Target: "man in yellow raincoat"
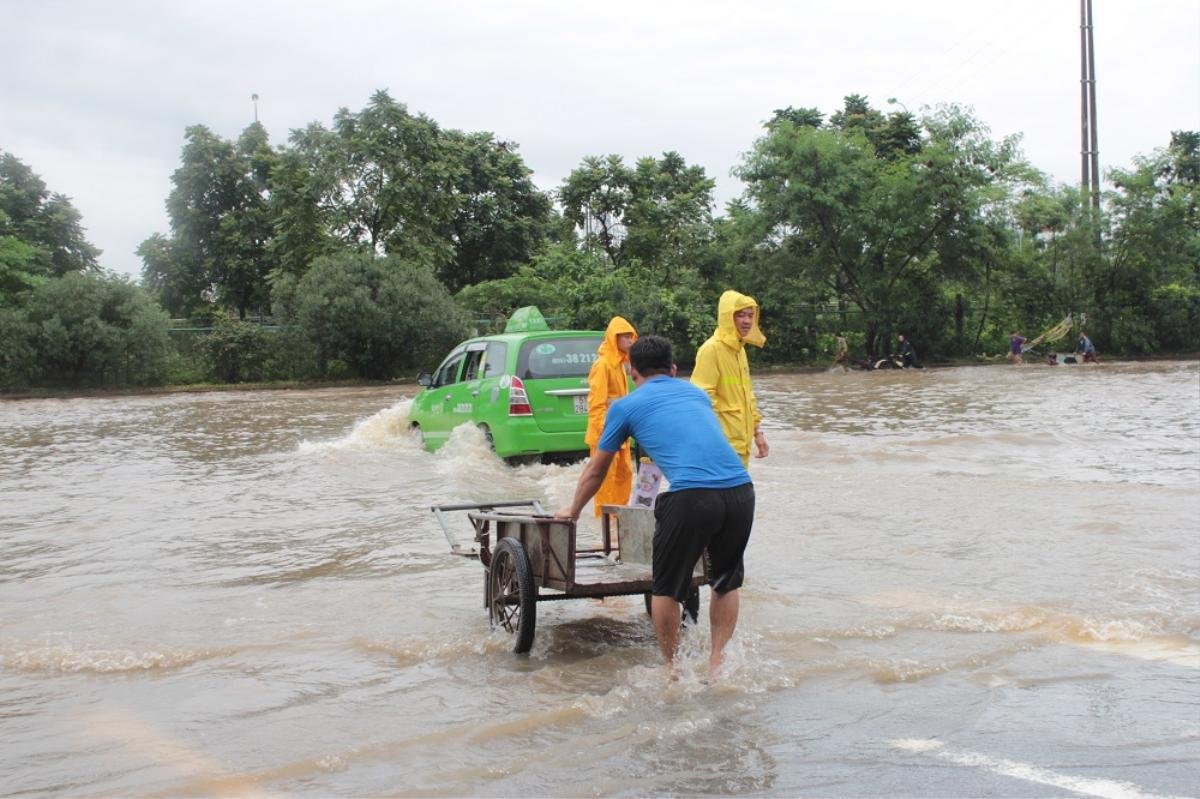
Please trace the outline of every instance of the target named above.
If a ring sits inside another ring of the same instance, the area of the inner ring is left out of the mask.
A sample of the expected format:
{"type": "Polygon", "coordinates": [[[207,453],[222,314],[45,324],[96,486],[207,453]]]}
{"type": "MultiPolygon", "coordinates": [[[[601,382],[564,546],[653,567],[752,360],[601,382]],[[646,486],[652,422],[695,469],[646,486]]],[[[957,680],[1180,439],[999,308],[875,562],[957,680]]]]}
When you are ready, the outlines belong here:
{"type": "Polygon", "coordinates": [[[697,351],[691,382],[709,395],[717,417],[728,440],[744,464],[748,465],[752,441],[756,450],[756,458],[768,456],[769,448],[760,427],[761,419],[751,381],[745,345],[750,344],[761,348],[767,341],[758,326],[759,309],[755,299],[729,289],[720,296],[718,307],[718,321],[716,331],[697,351]]]}
{"type": "MultiPolygon", "coordinates": [[[[598,357],[591,367],[588,377],[588,423],[585,439],[593,458],[602,433],[608,408],[613,402],[629,394],[628,351],[637,338],[636,330],[625,318],[616,315],[608,324],[603,341],[598,350],[598,357]]],[[[617,453],[602,485],[595,495],[594,506],[596,518],[601,516],[601,506],[605,504],[623,505],[628,503],[633,481],[633,469],[629,443],[627,439],[617,453]]]]}

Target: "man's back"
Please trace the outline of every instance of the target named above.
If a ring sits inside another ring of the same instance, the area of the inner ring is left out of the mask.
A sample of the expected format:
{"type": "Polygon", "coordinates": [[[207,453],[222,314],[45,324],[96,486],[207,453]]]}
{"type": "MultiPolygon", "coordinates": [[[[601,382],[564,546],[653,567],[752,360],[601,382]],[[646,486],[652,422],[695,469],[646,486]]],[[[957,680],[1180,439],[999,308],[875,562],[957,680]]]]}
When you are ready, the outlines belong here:
{"type": "Polygon", "coordinates": [[[730,488],[751,482],[748,473],[726,438],[713,410],[708,394],[684,380],[661,375],[647,380],[628,396],[617,401],[610,407],[599,449],[613,451],[625,437],[632,435],[662,470],[671,484],[672,491],[693,488],[730,488]]]}

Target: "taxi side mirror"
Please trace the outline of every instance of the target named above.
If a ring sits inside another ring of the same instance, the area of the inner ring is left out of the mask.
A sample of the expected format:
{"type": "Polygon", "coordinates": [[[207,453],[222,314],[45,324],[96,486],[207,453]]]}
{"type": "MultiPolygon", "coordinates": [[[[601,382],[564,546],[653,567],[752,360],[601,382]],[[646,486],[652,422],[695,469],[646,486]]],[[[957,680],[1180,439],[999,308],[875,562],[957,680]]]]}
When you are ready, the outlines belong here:
{"type": "Polygon", "coordinates": [[[431,373],[422,372],[417,376],[417,381],[420,386],[427,388],[432,385],[433,377],[431,373]]]}

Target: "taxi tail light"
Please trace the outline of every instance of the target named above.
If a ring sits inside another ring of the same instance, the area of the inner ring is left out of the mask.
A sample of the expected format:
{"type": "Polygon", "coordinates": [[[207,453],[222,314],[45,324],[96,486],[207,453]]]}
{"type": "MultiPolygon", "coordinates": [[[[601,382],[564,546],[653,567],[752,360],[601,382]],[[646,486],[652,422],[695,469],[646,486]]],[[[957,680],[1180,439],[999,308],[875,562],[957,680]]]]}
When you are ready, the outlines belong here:
{"type": "Polygon", "coordinates": [[[509,399],[508,416],[532,416],[533,414],[531,405],[522,381],[518,377],[513,377],[509,391],[509,399]]]}

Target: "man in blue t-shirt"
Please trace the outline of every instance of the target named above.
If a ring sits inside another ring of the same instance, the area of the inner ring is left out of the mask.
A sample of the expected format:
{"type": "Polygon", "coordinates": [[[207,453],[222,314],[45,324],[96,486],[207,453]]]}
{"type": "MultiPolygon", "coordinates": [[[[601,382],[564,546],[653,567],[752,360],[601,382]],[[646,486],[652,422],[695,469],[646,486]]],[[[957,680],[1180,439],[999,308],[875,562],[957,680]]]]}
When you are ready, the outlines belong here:
{"type": "Polygon", "coordinates": [[[628,352],[635,391],[610,405],[596,451],[580,476],[572,503],[558,512],[559,517],[575,519],[600,486],[622,442],[632,435],[668,478],[671,490],[658,497],[655,509],[656,524],[653,546],[652,616],[660,649],[670,669],[677,646],[681,604],[689,594],[694,567],[707,548],[710,566],[712,647],[709,672],[715,676],[721,664],[723,649],[735,630],[738,614],[738,590],[744,578],[743,556],[753,522],[755,496],[750,476],[726,438],[707,394],[687,381],[676,379],[671,343],[661,336],[650,335],[640,338],[628,352]]]}

